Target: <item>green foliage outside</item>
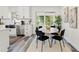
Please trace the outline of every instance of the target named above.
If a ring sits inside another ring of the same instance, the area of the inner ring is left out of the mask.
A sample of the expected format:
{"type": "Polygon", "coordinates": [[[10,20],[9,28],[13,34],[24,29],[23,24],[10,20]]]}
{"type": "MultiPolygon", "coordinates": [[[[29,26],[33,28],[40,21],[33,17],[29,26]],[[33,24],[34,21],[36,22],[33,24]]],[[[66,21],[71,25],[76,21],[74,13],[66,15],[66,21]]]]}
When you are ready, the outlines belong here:
{"type": "Polygon", "coordinates": [[[53,16],[45,16],[45,20],[44,21],[44,16],[37,16],[36,21],[36,25],[37,27],[41,25],[40,24],[44,25],[45,24],[47,30],[51,30],[50,29],[53,23],[54,24],[56,25],[54,26],[61,27],[61,20],[62,22],[61,16],[55,16],[55,21],[53,21],[53,16]]]}
{"type": "Polygon", "coordinates": [[[55,22],[56,26],[61,26],[61,20],[62,22],[61,16],[55,16],[55,20],[56,18],[55,22]]]}
{"type": "Polygon", "coordinates": [[[37,28],[39,25],[38,17],[36,17],[36,24],[35,22],[37,28]]]}
{"type": "Polygon", "coordinates": [[[50,26],[51,26],[50,22],[51,22],[50,16],[46,16],[45,23],[47,31],[48,30],[50,30],[50,26]]]}
{"type": "Polygon", "coordinates": [[[40,21],[43,25],[44,23],[44,16],[39,16],[40,17],[40,21]]]}
{"type": "Polygon", "coordinates": [[[43,24],[44,24],[44,16],[37,16],[36,21],[36,27],[38,27],[40,23],[43,24]]]}

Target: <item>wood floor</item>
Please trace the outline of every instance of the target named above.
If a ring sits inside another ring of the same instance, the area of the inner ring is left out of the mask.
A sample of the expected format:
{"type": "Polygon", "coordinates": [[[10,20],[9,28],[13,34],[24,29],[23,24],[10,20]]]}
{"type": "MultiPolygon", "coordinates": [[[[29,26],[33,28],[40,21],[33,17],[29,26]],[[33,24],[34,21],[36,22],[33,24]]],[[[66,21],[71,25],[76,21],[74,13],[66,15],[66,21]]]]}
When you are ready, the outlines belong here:
{"type": "Polygon", "coordinates": [[[10,45],[8,51],[9,52],[25,52],[30,44],[31,44],[32,40],[30,39],[35,36],[28,37],[24,36],[23,37],[21,36],[17,37],[10,37],[10,45]]]}
{"type": "MultiPolygon", "coordinates": [[[[56,43],[53,42],[51,49],[49,46],[48,40],[46,40],[43,47],[43,52],[61,52],[61,48],[59,42],[57,40],[56,43]]],[[[40,40],[38,41],[38,47],[36,48],[36,39],[33,40],[33,41],[28,49],[27,52],[41,52],[42,42],[40,40]]],[[[72,52],[71,47],[67,43],[65,43],[65,47],[63,46],[63,44],[62,45],[63,52],[72,52]]],[[[62,43],[62,42],[61,43],[62,43]]]]}
{"type": "Polygon", "coordinates": [[[23,36],[10,36],[9,39],[9,44],[12,45],[13,44],[23,36]]]}
{"type": "MultiPolygon", "coordinates": [[[[9,52],[41,52],[41,41],[39,41],[38,48],[36,48],[36,35],[32,35],[31,37],[27,37],[23,36],[22,38],[22,36],[14,37],[10,37],[10,45],[8,51],[9,52]]],[[[55,45],[54,43],[51,49],[48,45],[48,42],[46,41],[44,45],[43,53],[44,52],[61,52],[61,50],[58,42],[57,41],[55,45]]],[[[65,43],[65,47],[63,47],[63,52],[70,52],[75,51],[66,41],[65,43]]]]}
{"type": "MultiPolygon", "coordinates": [[[[56,41],[56,42],[55,44],[53,40],[52,47],[50,49],[49,45],[48,40],[46,40],[43,47],[43,51],[42,52],[61,52],[61,48],[59,42],[60,41],[56,41]]],[[[42,42],[39,40],[38,43],[38,47],[36,49],[36,36],[35,38],[28,49],[27,52],[41,52],[42,42]]],[[[66,41],[65,42],[64,41],[65,45],[64,47],[62,42],[61,41],[62,48],[62,52],[79,52],[74,48],[66,41]]],[[[52,38],[49,38],[50,42],[52,38]]]]}

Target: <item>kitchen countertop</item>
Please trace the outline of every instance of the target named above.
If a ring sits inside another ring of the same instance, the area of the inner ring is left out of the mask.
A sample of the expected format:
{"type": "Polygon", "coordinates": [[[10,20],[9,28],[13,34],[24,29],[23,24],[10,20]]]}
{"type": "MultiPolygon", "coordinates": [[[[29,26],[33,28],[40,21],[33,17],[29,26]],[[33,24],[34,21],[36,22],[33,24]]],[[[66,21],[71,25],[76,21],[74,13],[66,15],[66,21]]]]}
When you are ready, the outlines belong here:
{"type": "Polygon", "coordinates": [[[9,30],[5,28],[5,25],[0,25],[0,31],[7,30],[9,30]]]}

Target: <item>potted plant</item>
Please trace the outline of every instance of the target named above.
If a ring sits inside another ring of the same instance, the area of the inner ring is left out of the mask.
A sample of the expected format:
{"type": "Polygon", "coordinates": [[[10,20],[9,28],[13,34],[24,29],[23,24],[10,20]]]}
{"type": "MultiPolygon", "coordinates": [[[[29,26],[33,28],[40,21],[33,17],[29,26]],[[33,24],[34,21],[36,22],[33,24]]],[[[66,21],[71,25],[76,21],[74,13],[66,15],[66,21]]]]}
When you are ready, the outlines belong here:
{"type": "Polygon", "coordinates": [[[55,23],[56,25],[59,30],[60,33],[61,27],[61,23],[62,19],[61,16],[55,16],[55,20],[56,18],[55,23]]]}

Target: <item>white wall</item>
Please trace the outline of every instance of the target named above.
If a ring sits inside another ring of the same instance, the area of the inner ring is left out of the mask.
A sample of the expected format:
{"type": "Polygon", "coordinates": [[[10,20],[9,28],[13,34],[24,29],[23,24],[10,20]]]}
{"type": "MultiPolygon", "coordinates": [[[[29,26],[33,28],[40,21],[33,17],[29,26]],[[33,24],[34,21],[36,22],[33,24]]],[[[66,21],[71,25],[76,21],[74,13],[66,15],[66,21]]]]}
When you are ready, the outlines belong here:
{"type": "MultiPolygon", "coordinates": [[[[63,22],[62,26],[63,24],[63,28],[67,29],[66,30],[65,35],[66,40],[69,42],[79,51],[79,16],[77,22],[78,28],[76,29],[70,28],[69,23],[65,23],[63,22]]],[[[78,8],[78,17],[79,15],[79,6],[78,8]]],[[[63,14],[62,16],[64,17],[63,14]]],[[[64,20],[64,18],[62,19],[64,20]]],[[[63,11],[63,10],[62,9],[62,11],[63,11]]]]}
{"type": "Polygon", "coordinates": [[[57,6],[59,7],[47,6],[35,6],[31,8],[31,14],[33,27],[33,32],[35,35],[35,26],[36,28],[35,24],[36,16],[36,12],[56,12],[57,15],[61,15],[61,9],[62,7],[57,6]]]}
{"type": "Polygon", "coordinates": [[[9,13],[8,8],[9,7],[3,6],[5,7],[1,6],[0,7],[0,18],[1,16],[8,17],[8,11],[9,13]]]}
{"type": "Polygon", "coordinates": [[[0,52],[4,52],[8,51],[9,43],[9,33],[7,29],[0,29],[0,52]]]}

